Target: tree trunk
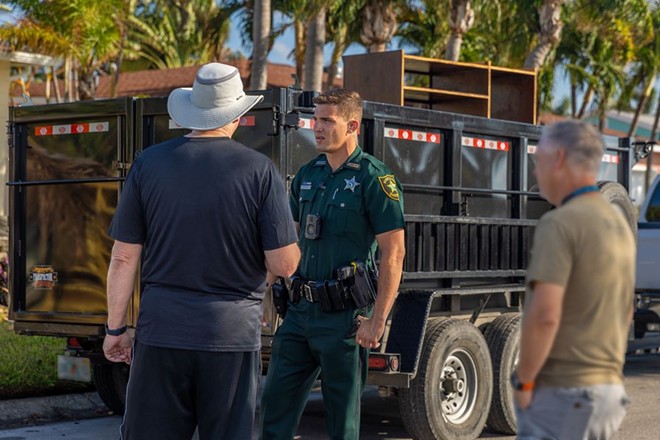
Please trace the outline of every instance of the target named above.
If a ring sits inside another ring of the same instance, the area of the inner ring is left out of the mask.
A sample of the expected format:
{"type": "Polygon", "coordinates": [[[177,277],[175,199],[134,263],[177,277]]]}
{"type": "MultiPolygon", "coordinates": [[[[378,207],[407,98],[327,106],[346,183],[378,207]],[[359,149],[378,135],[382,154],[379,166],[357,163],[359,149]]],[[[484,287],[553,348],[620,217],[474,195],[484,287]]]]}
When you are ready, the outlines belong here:
{"type": "Polygon", "coordinates": [[[585,95],[584,100],[581,106],[577,116],[577,119],[582,119],[586,111],[586,109],[588,105],[589,104],[594,91],[593,86],[590,85],[585,95]]]}
{"type": "Polygon", "coordinates": [[[449,38],[448,45],[445,54],[445,58],[452,61],[458,61],[460,56],[463,38],[461,34],[453,33],[453,31],[449,38]]]}
{"type": "Polygon", "coordinates": [[[449,26],[451,31],[447,48],[445,54],[445,58],[452,61],[458,61],[461,51],[463,36],[471,28],[474,23],[475,16],[473,8],[471,7],[470,0],[450,0],[449,26]]]}
{"type": "Polygon", "coordinates": [[[64,82],[65,102],[73,102],[73,96],[71,86],[72,73],[71,62],[71,57],[69,56],[65,58],[64,73],[64,82]]]}
{"type": "Polygon", "coordinates": [[[373,43],[375,44],[371,44],[368,48],[369,53],[383,52],[386,50],[386,46],[387,47],[385,43],[373,43]]]}
{"type": "Polygon", "coordinates": [[[574,79],[572,74],[570,80],[571,109],[571,117],[574,118],[576,117],[577,105],[577,87],[574,79]]]}
{"type": "Polygon", "coordinates": [[[253,47],[251,73],[250,89],[255,90],[263,90],[267,88],[267,60],[269,45],[269,37],[271,29],[271,0],[254,0],[254,7],[253,38],[253,47]]]}
{"type": "Polygon", "coordinates": [[[294,52],[296,64],[296,74],[303,90],[305,87],[304,81],[305,77],[305,57],[306,29],[303,22],[297,18],[294,22],[295,36],[295,45],[294,52]]]}
{"type": "Polygon", "coordinates": [[[324,6],[316,15],[312,17],[307,33],[307,39],[305,59],[305,73],[304,88],[307,90],[318,91],[322,91],[323,61],[323,50],[325,43],[325,25],[326,9],[324,6]]]}
{"type": "Polygon", "coordinates": [[[334,88],[334,80],[337,75],[339,62],[345,49],[348,30],[348,26],[346,23],[342,23],[337,31],[337,34],[335,38],[335,42],[328,69],[328,73],[324,90],[328,90],[334,88]]]}
{"type": "Polygon", "coordinates": [[[46,88],[45,95],[46,103],[48,104],[50,103],[51,93],[51,75],[50,71],[47,70],[46,77],[46,88]]]}
{"type": "Polygon", "coordinates": [[[645,107],[649,97],[653,89],[653,81],[648,81],[644,89],[643,95],[639,101],[628,133],[628,137],[634,137],[638,126],[639,118],[645,107]]]}
{"type": "Polygon", "coordinates": [[[62,98],[60,92],[57,75],[56,72],[55,67],[51,67],[51,75],[53,80],[53,84],[55,92],[56,99],[56,103],[58,103],[62,102],[62,98]]]}
{"type": "Polygon", "coordinates": [[[363,44],[367,47],[369,52],[381,52],[385,50],[387,45],[394,35],[398,27],[396,12],[393,3],[387,0],[368,0],[363,10],[362,23],[360,34],[360,38],[363,44]]]}
{"type": "Polygon", "coordinates": [[[538,36],[538,42],[536,46],[530,53],[524,63],[525,68],[534,69],[532,68],[540,69],[543,65],[554,44],[559,41],[563,24],[561,17],[561,12],[563,0],[543,0],[539,10],[539,22],[540,28],[538,36]]]}
{"type": "Polygon", "coordinates": [[[78,92],[77,96],[78,100],[91,100],[95,98],[96,90],[96,80],[94,76],[94,72],[92,71],[90,72],[84,72],[76,73],[77,83],[78,84],[77,91],[78,92]]]}

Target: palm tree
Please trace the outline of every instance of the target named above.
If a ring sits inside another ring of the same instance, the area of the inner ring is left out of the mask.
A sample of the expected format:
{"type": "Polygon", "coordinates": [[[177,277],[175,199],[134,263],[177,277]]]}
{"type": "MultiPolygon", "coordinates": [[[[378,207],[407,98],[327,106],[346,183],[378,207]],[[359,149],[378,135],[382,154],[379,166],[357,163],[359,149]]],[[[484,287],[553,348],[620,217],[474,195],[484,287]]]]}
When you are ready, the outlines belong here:
{"type": "Polygon", "coordinates": [[[448,7],[448,0],[423,0],[418,3],[411,3],[402,8],[400,19],[401,25],[397,33],[400,38],[402,43],[416,48],[419,55],[432,58],[441,58],[447,46],[447,38],[440,37],[449,34],[449,22],[447,13],[448,7]]]}
{"type": "Polygon", "coordinates": [[[605,111],[611,105],[616,94],[623,89],[626,77],[624,69],[633,59],[636,49],[649,43],[652,35],[652,27],[647,3],[643,0],[609,0],[602,2],[591,2],[587,0],[567,3],[567,21],[562,32],[562,38],[557,50],[557,61],[564,64],[570,78],[571,88],[572,111],[575,117],[582,118],[585,114],[593,96],[597,100],[600,125],[604,124],[605,111]],[[579,110],[577,104],[578,92],[584,92],[584,98],[579,110]]]}
{"type": "Polygon", "coordinates": [[[538,42],[536,46],[526,59],[524,65],[525,68],[540,68],[544,63],[552,48],[560,39],[563,22],[561,18],[561,13],[563,0],[542,0],[539,10],[539,25],[538,42]]]}
{"type": "Polygon", "coordinates": [[[321,91],[324,60],[323,57],[323,50],[325,43],[326,30],[325,27],[327,9],[326,5],[322,4],[316,13],[311,18],[307,32],[307,42],[306,46],[304,76],[302,83],[305,89],[310,90],[321,91]]]}
{"type": "Polygon", "coordinates": [[[219,7],[215,0],[138,0],[134,15],[130,16],[128,43],[125,56],[133,60],[145,60],[151,68],[163,69],[197,65],[212,61],[218,61],[222,59],[231,23],[229,17],[243,5],[236,1],[226,1],[219,7]]]}
{"type": "Polygon", "coordinates": [[[327,15],[326,32],[326,40],[333,44],[333,48],[328,69],[327,79],[324,88],[326,90],[333,88],[334,79],[337,75],[339,62],[346,48],[353,42],[359,41],[359,17],[366,0],[336,0],[330,4],[327,15]]]}
{"type": "Polygon", "coordinates": [[[473,9],[472,9],[470,0],[450,0],[450,6],[449,25],[451,32],[445,55],[445,58],[452,61],[458,61],[461,51],[461,47],[463,39],[463,35],[468,32],[474,23],[475,18],[473,9]]]}
{"type": "Polygon", "coordinates": [[[382,52],[395,34],[398,27],[397,16],[397,2],[390,0],[367,0],[363,10],[363,16],[361,33],[360,35],[362,43],[366,46],[369,52],[382,52]]]}
{"type": "MultiPolygon", "coordinates": [[[[65,81],[72,77],[77,80],[77,93],[81,99],[92,99],[96,94],[97,77],[103,65],[114,57],[118,52],[120,44],[120,33],[116,22],[106,11],[111,10],[119,10],[123,5],[121,0],[108,0],[104,3],[93,0],[52,0],[48,2],[42,2],[27,0],[12,0],[4,3],[14,6],[18,6],[24,13],[23,17],[13,24],[6,24],[0,27],[0,38],[7,42],[15,50],[28,50],[65,58],[65,81]]],[[[68,94],[69,101],[73,99],[73,93],[69,89],[68,94]]]]}
{"type": "Polygon", "coordinates": [[[270,46],[271,20],[271,0],[254,0],[254,10],[253,45],[250,84],[251,90],[264,90],[267,86],[267,58],[270,46]]]}

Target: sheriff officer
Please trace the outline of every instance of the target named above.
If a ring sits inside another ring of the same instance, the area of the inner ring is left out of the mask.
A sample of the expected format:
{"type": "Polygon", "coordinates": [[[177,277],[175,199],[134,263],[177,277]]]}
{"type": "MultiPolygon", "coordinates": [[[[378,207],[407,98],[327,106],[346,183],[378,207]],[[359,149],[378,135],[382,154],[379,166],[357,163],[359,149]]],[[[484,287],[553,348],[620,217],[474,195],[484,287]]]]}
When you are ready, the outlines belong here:
{"type": "Polygon", "coordinates": [[[359,439],[360,399],[367,378],[369,349],[379,347],[388,315],[395,300],[401,278],[404,253],[404,229],[403,200],[399,182],[383,163],[364,152],[356,143],[362,115],[362,100],[356,92],[340,89],[326,92],[315,98],[314,129],[317,150],[322,154],[301,168],[292,182],[290,203],[294,219],[300,231],[299,245],[302,251],[302,259],[291,290],[294,300],[289,302],[286,317],[274,337],[271,359],[262,399],[261,439],[268,440],[293,438],[309,393],[316,379],[321,375],[327,432],[331,439],[359,439]],[[338,274],[343,268],[358,268],[356,263],[364,262],[366,267],[374,269],[374,253],[378,247],[380,251],[379,277],[375,302],[366,300],[354,286],[351,290],[338,274]]]}

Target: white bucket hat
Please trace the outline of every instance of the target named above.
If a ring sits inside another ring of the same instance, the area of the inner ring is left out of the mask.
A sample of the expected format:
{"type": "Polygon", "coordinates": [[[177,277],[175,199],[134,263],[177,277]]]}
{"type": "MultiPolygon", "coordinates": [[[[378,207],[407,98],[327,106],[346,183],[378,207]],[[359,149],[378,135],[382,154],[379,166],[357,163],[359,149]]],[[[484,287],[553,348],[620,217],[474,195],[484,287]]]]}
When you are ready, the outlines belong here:
{"type": "Polygon", "coordinates": [[[246,95],[243,90],[243,86],[238,69],[236,67],[219,63],[209,63],[199,69],[192,87],[179,88],[172,91],[169,96],[167,106],[170,117],[181,127],[196,130],[212,130],[226,125],[243,115],[264,98],[260,95],[246,95]]]}

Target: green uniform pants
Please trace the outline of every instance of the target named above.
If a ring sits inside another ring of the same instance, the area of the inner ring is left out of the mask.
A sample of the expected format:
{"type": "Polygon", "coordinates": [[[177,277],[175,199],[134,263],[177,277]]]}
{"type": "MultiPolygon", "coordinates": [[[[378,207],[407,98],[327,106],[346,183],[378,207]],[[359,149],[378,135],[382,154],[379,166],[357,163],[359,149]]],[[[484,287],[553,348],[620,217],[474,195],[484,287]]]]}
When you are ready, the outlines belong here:
{"type": "Polygon", "coordinates": [[[360,415],[360,397],[365,385],[368,369],[368,351],[356,344],[354,334],[350,335],[356,314],[371,316],[371,309],[352,309],[342,312],[323,313],[319,304],[301,299],[297,305],[289,304],[286,317],[274,336],[271,359],[261,401],[261,428],[260,439],[265,440],[292,440],[304,409],[309,393],[320,372],[325,412],[326,428],[330,439],[343,440],[359,439],[360,415]]]}

